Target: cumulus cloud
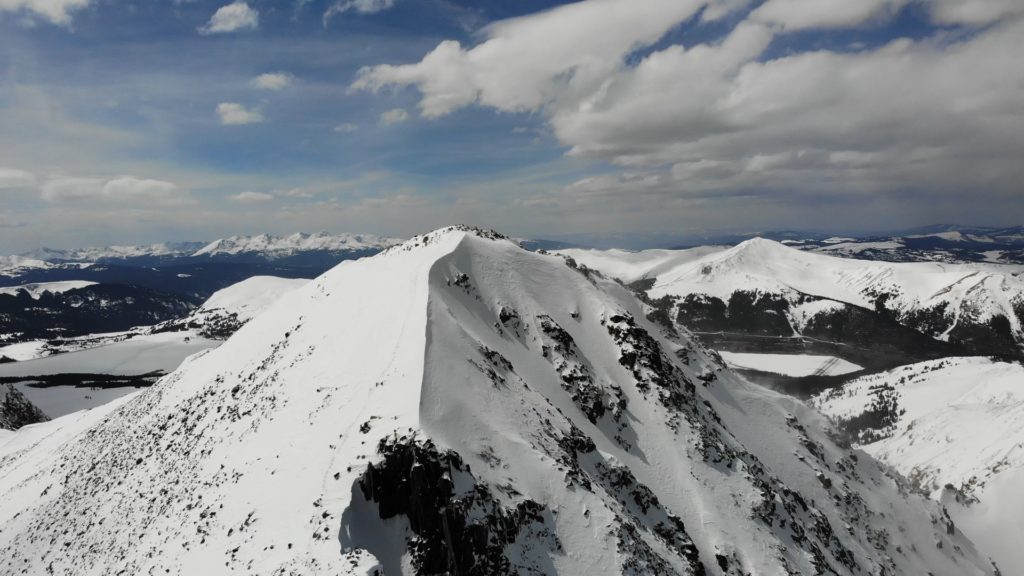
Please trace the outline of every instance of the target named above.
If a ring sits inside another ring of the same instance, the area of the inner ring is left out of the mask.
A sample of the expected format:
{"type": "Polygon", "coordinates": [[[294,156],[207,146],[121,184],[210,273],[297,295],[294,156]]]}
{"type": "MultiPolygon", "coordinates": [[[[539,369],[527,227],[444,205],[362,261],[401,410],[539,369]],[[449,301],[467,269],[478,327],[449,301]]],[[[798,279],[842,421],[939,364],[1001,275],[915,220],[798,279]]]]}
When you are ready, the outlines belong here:
{"type": "Polygon", "coordinates": [[[71,23],[71,13],[89,5],[91,0],[0,0],[0,11],[18,12],[23,11],[40,17],[54,24],[67,26],[71,23]]]}
{"type": "Polygon", "coordinates": [[[681,22],[695,15],[707,3],[696,0],[589,0],[563,6],[531,16],[498,22],[487,28],[488,40],[470,49],[464,49],[458,41],[444,41],[418,63],[407,65],[382,65],[362,69],[351,89],[376,91],[386,86],[417,86],[423,95],[419,108],[426,117],[438,117],[475,102],[507,111],[532,111],[565,96],[593,93],[622,65],[626,56],[638,48],[653,43],[681,22]]]}
{"type": "Polygon", "coordinates": [[[246,2],[236,1],[237,2],[220,7],[213,15],[208,22],[198,29],[201,34],[209,34],[228,33],[243,30],[252,30],[258,28],[259,16],[258,11],[250,7],[246,2]]]}
{"type": "Polygon", "coordinates": [[[386,125],[391,125],[407,121],[409,116],[407,111],[401,108],[396,108],[387,111],[381,114],[380,119],[381,124],[386,125]]]}
{"type": "Polygon", "coordinates": [[[278,72],[274,73],[268,73],[262,74],[250,81],[250,85],[254,88],[264,90],[271,90],[275,91],[284,89],[292,83],[294,79],[292,75],[286,72],[278,72]]]}
{"type": "Polygon", "coordinates": [[[250,109],[239,103],[228,102],[218,104],[216,111],[222,125],[243,125],[264,122],[264,117],[260,111],[254,109],[250,109]]]}
{"type": "Polygon", "coordinates": [[[171,205],[187,203],[192,199],[187,192],[181,190],[176,184],[162,180],[138,178],[130,176],[123,176],[110,179],[83,177],[62,177],[50,179],[43,183],[40,189],[40,197],[48,203],[55,204],[96,201],[107,202],[171,205]]]}
{"type": "MultiPolygon", "coordinates": [[[[1024,67],[1018,56],[1024,18],[1004,18],[970,35],[894,41],[876,48],[842,52],[818,49],[766,57],[765,50],[775,38],[796,28],[853,26],[885,17],[903,4],[902,0],[867,0],[853,3],[813,0],[834,10],[796,9],[811,0],[768,0],[719,40],[690,46],[670,45],[650,49],[667,31],[697,13],[705,3],[680,0],[588,0],[490,26],[482,43],[467,48],[454,41],[443,42],[416,64],[377,66],[361,70],[350,89],[375,91],[390,86],[413,86],[421,93],[421,114],[435,118],[469,105],[483,105],[500,111],[541,112],[570,155],[603,159],[623,168],[621,173],[580,182],[562,193],[577,198],[656,194],[663,198],[700,197],[708,192],[764,194],[797,190],[827,193],[900,193],[909,190],[936,192],[974,190],[1005,194],[1020,189],[1024,168],[1015,156],[1024,146],[1024,67]]],[[[1012,4],[993,0],[958,15],[946,13],[962,6],[949,0],[932,0],[927,6],[933,18],[967,23],[1007,14],[1012,4]]]]}
{"type": "Polygon", "coordinates": [[[325,12],[323,18],[325,25],[332,17],[340,15],[350,11],[356,12],[362,14],[370,14],[377,13],[392,8],[396,0],[339,0],[330,6],[325,12]]]}
{"type": "Polygon", "coordinates": [[[274,198],[273,194],[251,191],[246,191],[230,196],[229,199],[234,202],[246,204],[256,204],[265,203],[273,200],[274,198]]]}
{"type": "Polygon", "coordinates": [[[352,133],[358,130],[358,128],[355,124],[349,123],[343,123],[334,127],[334,132],[341,133],[352,133]]]}

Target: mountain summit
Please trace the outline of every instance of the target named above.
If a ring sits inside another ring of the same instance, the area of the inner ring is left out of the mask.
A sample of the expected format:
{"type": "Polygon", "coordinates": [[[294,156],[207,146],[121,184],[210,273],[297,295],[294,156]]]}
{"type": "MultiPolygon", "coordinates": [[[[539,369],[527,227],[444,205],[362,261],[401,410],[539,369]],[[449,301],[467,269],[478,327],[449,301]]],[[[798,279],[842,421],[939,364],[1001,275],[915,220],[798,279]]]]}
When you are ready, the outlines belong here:
{"type": "Polygon", "coordinates": [[[151,388],[100,409],[25,428],[0,445],[0,572],[32,574],[417,574],[991,574],[995,572],[939,506],[911,493],[867,455],[835,446],[822,419],[802,403],[749,384],[726,369],[677,325],[664,331],[647,320],[642,306],[624,287],[562,257],[530,253],[495,233],[449,227],[408,241],[371,258],[346,262],[286,296],[215,350],[195,356],[151,388]]]}

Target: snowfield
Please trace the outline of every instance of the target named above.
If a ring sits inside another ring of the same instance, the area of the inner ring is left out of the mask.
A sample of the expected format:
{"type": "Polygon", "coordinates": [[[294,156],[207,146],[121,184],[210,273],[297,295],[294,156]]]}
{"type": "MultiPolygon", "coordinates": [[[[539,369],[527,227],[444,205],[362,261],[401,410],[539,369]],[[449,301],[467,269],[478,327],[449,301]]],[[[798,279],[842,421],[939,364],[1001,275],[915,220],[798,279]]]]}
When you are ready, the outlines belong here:
{"type": "Polygon", "coordinates": [[[910,365],[884,373],[862,377],[814,398],[811,403],[837,422],[852,422],[852,432],[863,449],[902,472],[935,499],[943,499],[962,525],[969,525],[978,545],[994,557],[1007,575],[1024,570],[1024,552],[1019,545],[1024,529],[1024,499],[1019,496],[1024,475],[1024,366],[1018,363],[996,362],[983,357],[945,359],[910,365]]]}
{"type": "Polygon", "coordinates": [[[40,340],[23,342],[0,347],[0,357],[5,357],[17,361],[29,360],[42,357],[48,354],[46,350],[46,341],[40,340]]]}
{"type": "Polygon", "coordinates": [[[683,329],[671,337],[646,320],[642,305],[621,285],[567,264],[560,256],[530,253],[493,234],[452,227],[413,239],[373,257],[347,262],[283,297],[216,349],[195,355],[153,387],[107,405],[8,435],[0,447],[0,571],[63,574],[376,574],[442,573],[603,575],[788,574],[994,574],[994,568],[935,503],[909,492],[869,456],[837,447],[828,437],[825,420],[804,403],[749,384],[722,366],[683,329]]]}
{"type": "Polygon", "coordinates": [[[729,366],[736,369],[744,369],[764,371],[793,377],[841,375],[859,371],[862,367],[837,357],[824,355],[790,354],[744,353],[721,351],[719,353],[729,366]]]}
{"type": "Polygon", "coordinates": [[[163,372],[173,371],[188,356],[219,345],[218,341],[206,339],[188,332],[174,332],[157,334],[135,335],[128,339],[93,348],[14,363],[0,364],[0,377],[23,377],[75,373],[101,374],[124,376],[142,375],[158,371],[163,372]]]}
{"type": "Polygon", "coordinates": [[[0,287],[0,294],[13,295],[17,295],[21,291],[26,291],[34,299],[38,300],[44,292],[49,292],[54,294],[58,294],[72,290],[82,288],[96,284],[96,282],[86,281],[61,281],[57,282],[36,283],[7,287],[0,287]]]}

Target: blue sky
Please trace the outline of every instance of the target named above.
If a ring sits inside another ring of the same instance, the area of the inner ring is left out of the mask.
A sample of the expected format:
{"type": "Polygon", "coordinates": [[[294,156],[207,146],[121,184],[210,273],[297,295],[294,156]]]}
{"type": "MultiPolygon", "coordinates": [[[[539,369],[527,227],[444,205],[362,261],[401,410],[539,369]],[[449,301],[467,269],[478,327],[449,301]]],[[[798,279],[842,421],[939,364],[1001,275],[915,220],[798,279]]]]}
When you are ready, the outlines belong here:
{"type": "Polygon", "coordinates": [[[0,253],[11,253],[39,247],[213,238],[230,234],[327,230],[408,235],[457,221],[493,227],[512,234],[550,237],[583,233],[712,233],[778,228],[879,229],[948,221],[1011,225],[1024,220],[1019,157],[1024,150],[1024,64],[1004,53],[1024,39],[1019,3],[1012,0],[865,0],[852,5],[835,0],[584,0],[576,3],[436,0],[221,1],[0,0],[0,253]]]}

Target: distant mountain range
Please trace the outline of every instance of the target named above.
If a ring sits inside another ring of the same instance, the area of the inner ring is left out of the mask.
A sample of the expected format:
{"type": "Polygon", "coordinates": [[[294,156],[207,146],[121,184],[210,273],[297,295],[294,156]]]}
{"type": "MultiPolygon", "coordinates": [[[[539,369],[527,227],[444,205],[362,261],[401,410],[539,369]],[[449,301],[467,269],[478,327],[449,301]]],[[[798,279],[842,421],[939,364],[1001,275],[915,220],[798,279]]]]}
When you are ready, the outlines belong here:
{"type": "Polygon", "coordinates": [[[988,263],[890,262],[839,257],[816,250],[800,250],[790,245],[757,237],[735,246],[703,247],[685,250],[609,251],[570,249],[561,252],[583,265],[630,283],[659,309],[659,313],[696,331],[713,348],[743,352],[759,350],[787,351],[794,348],[834,354],[874,370],[909,362],[963,353],[1020,357],[1024,352],[1024,266],[988,263]]]}
{"type": "MultiPolygon", "coordinates": [[[[100,263],[126,265],[143,265],[181,263],[185,261],[218,259],[223,261],[268,262],[286,261],[300,255],[314,255],[326,259],[358,253],[373,253],[400,242],[400,239],[360,234],[330,234],[322,232],[314,234],[298,233],[285,236],[262,234],[251,236],[233,236],[208,242],[161,243],[135,246],[112,246],[63,250],[43,248],[19,255],[22,259],[50,264],[85,263],[100,263]]],[[[303,261],[315,262],[317,258],[307,258],[303,261]]],[[[29,261],[20,265],[32,265],[29,261]]]]}
{"type": "Polygon", "coordinates": [[[401,241],[394,238],[357,234],[297,233],[285,236],[263,234],[252,236],[234,236],[209,242],[163,243],[139,246],[118,246],[64,250],[44,248],[21,255],[0,257],[0,287],[68,281],[86,281],[103,284],[127,284],[182,295],[203,300],[218,290],[254,276],[273,276],[287,278],[313,278],[343,261],[372,255],[401,241]]]}
{"type": "Polygon", "coordinates": [[[732,246],[756,237],[778,241],[804,250],[819,251],[839,256],[892,261],[1000,262],[1011,263],[1024,263],[1024,226],[1000,227],[963,226],[954,224],[941,224],[888,232],[867,232],[843,233],[801,230],[774,230],[729,234],[702,234],[698,233],[660,234],[633,233],[625,234],[573,234],[556,236],[546,241],[534,241],[537,247],[547,249],[582,248],[643,250],[652,249],[682,249],[703,246],[721,245],[732,246]]]}

